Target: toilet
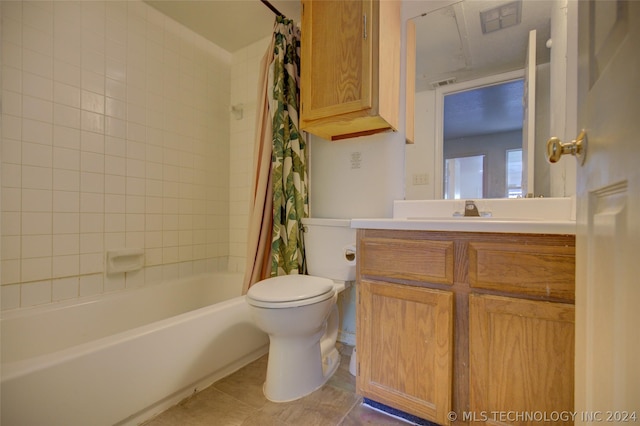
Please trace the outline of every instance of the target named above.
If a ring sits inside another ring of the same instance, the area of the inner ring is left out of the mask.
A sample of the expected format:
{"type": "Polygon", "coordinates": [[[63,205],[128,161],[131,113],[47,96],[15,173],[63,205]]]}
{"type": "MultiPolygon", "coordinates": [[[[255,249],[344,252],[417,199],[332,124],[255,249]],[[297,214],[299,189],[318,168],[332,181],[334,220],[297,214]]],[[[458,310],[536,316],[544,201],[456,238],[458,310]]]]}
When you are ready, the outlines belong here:
{"type": "Polygon", "coordinates": [[[270,278],[254,284],[248,291],[246,298],[254,323],[269,336],[270,340],[267,374],[263,389],[266,398],[275,402],[291,401],[305,396],[324,385],[340,365],[340,356],[335,346],[338,334],[339,320],[337,304],[338,294],[351,285],[355,279],[355,230],[350,228],[350,219],[330,219],[302,218],[307,266],[309,275],[289,275],[270,278]]]}

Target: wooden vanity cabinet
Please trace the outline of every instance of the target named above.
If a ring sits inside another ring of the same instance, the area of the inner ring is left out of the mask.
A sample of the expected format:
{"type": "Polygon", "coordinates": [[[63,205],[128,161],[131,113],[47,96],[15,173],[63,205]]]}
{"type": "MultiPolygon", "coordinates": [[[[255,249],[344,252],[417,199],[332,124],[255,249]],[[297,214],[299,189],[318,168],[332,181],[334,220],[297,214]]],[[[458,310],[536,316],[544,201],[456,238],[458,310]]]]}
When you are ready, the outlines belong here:
{"type": "Polygon", "coordinates": [[[357,240],[357,337],[358,356],[357,391],[365,397],[439,424],[452,424],[448,416],[451,410],[458,416],[453,424],[534,424],[522,418],[501,418],[499,413],[570,412],[573,408],[574,277],[575,237],[571,235],[554,235],[385,230],[359,229],[357,240]]]}
{"type": "Polygon", "coordinates": [[[386,1],[374,0],[302,0],[301,83],[300,128],[328,140],[335,140],[397,129],[399,120],[401,5],[399,0],[386,1]]]}

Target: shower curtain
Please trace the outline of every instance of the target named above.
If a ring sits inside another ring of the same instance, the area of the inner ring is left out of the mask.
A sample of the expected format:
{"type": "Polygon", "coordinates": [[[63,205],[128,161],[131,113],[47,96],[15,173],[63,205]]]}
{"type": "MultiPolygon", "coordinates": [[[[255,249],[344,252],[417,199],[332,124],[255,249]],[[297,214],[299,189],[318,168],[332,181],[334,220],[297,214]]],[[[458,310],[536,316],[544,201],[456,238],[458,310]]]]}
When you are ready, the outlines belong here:
{"type": "Polygon", "coordinates": [[[277,16],[274,28],[274,33],[269,48],[262,61],[261,68],[258,122],[256,136],[256,155],[254,163],[255,176],[248,232],[247,260],[243,289],[244,294],[252,284],[262,279],[279,275],[306,273],[301,219],[308,216],[308,188],[306,143],[298,128],[300,31],[292,20],[277,16]]]}

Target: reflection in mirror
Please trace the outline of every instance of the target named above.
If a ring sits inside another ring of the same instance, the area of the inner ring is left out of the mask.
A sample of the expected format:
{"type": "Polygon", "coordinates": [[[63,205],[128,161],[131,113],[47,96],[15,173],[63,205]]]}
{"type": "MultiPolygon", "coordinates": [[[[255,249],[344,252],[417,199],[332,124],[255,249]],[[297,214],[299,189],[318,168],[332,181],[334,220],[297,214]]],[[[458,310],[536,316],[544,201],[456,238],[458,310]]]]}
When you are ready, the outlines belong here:
{"type": "Polygon", "coordinates": [[[445,164],[444,183],[444,199],[477,198],[512,198],[527,195],[522,193],[522,177],[523,107],[522,103],[524,80],[519,79],[512,81],[444,95],[443,158],[445,164]],[[480,188],[479,192],[457,191],[451,192],[452,171],[458,170],[448,167],[452,158],[483,158],[482,164],[469,163],[470,171],[463,166],[462,171],[466,171],[465,176],[459,173],[456,182],[459,188],[480,188]],[[520,170],[520,176],[515,175],[515,169],[520,170]],[[479,166],[480,174],[476,175],[479,166]]]}
{"type": "Polygon", "coordinates": [[[546,46],[553,30],[552,11],[567,0],[520,0],[516,1],[474,0],[461,1],[409,2],[416,12],[410,23],[415,26],[416,41],[414,111],[414,144],[406,146],[405,175],[405,195],[407,199],[430,199],[447,197],[450,193],[447,187],[452,181],[445,175],[447,159],[484,155],[482,197],[501,198],[518,196],[520,183],[514,177],[519,166],[515,160],[522,145],[522,93],[515,96],[505,96],[507,103],[500,106],[499,113],[488,111],[477,101],[482,95],[460,95],[464,98],[456,104],[456,115],[463,118],[453,124],[445,106],[445,95],[505,82],[523,81],[529,31],[536,29],[536,56],[535,159],[535,196],[549,196],[549,169],[544,157],[544,145],[549,135],[550,114],[549,89],[551,74],[550,49],[546,46]],[[499,167],[494,158],[485,152],[487,140],[496,141],[510,139],[501,149],[499,167]],[[457,131],[458,136],[449,137],[459,145],[464,141],[468,148],[466,152],[450,153],[444,141],[446,134],[455,135],[457,131]],[[480,16],[495,17],[503,13],[505,23],[492,21],[483,23],[480,16]],[[512,111],[505,107],[514,103],[520,104],[519,109],[512,111]],[[493,10],[497,7],[505,8],[499,14],[493,10]],[[483,27],[493,30],[483,34],[483,27]],[[476,143],[476,149],[470,149],[472,142],[476,143]],[[514,114],[518,125],[513,124],[514,114]]]}

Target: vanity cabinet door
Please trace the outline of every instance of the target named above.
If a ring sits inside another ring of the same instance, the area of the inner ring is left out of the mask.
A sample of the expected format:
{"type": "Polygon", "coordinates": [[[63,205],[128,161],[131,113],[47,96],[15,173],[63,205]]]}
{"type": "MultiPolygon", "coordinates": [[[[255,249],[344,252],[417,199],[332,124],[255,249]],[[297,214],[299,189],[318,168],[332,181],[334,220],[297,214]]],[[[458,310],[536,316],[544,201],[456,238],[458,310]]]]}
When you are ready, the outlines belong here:
{"type": "MultiPolygon", "coordinates": [[[[470,294],[469,299],[469,329],[470,413],[485,413],[487,418],[474,419],[490,425],[525,424],[540,424],[535,419],[504,417],[510,413],[529,414],[538,413],[551,415],[555,413],[569,413],[573,411],[574,387],[574,306],[570,304],[546,302],[489,295],[470,294]]],[[[573,424],[572,420],[562,418],[544,424],[573,424]]]]}
{"type": "Polygon", "coordinates": [[[400,1],[358,0],[342,1],[322,0],[303,0],[301,55],[301,112],[300,123],[301,129],[329,140],[333,140],[373,133],[397,128],[399,104],[400,44],[400,1]]]}
{"type": "Polygon", "coordinates": [[[358,284],[358,300],[357,333],[358,363],[357,384],[358,394],[422,418],[442,424],[449,424],[447,415],[451,409],[452,388],[453,338],[453,292],[362,279],[358,284]]]}

